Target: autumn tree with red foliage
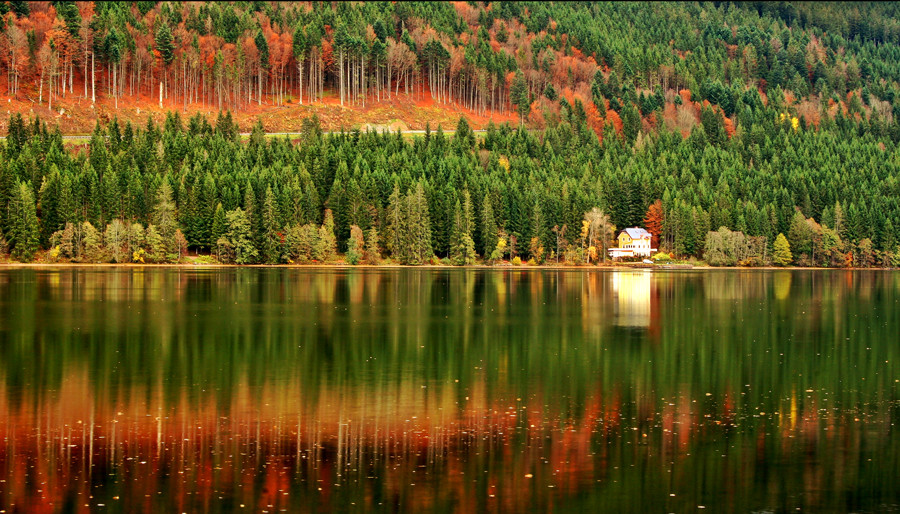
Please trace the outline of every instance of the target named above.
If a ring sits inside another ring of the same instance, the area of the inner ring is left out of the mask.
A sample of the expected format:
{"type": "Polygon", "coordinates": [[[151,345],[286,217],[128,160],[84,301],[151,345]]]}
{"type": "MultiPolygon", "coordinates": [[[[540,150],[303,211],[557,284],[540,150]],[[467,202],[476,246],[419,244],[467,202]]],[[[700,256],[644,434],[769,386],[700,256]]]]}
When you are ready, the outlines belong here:
{"type": "Polygon", "coordinates": [[[651,245],[652,248],[659,248],[659,238],[663,228],[664,213],[661,199],[658,199],[649,206],[643,221],[646,230],[652,234],[651,245]]]}

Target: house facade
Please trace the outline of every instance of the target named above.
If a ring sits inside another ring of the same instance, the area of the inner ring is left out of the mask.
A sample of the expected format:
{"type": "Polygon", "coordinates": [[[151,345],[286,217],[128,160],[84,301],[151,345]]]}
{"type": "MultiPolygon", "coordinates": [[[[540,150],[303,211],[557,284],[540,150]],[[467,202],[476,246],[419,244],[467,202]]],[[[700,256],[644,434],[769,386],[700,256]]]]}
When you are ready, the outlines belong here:
{"type": "Polygon", "coordinates": [[[617,237],[618,247],[609,249],[609,255],[613,258],[638,257],[649,257],[652,253],[658,250],[651,247],[652,234],[640,227],[632,227],[621,231],[617,237]]]}

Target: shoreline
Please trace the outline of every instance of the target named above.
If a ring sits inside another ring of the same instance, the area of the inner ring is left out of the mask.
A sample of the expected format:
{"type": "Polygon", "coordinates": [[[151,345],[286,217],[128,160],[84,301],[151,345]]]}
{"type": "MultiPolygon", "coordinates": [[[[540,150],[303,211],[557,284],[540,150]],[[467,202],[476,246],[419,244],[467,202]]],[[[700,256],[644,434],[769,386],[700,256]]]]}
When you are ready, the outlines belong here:
{"type": "Polygon", "coordinates": [[[460,269],[506,271],[627,271],[645,270],[653,272],[714,271],[718,270],[739,271],[900,271],[900,268],[872,267],[867,268],[853,267],[840,268],[830,267],[807,267],[791,266],[785,267],[767,266],[753,267],[700,265],[677,267],[646,265],[629,265],[625,264],[600,266],[592,265],[548,265],[522,266],[504,265],[495,266],[489,265],[464,265],[460,266],[427,264],[421,265],[381,264],[374,265],[366,264],[351,265],[342,263],[328,264],[261,264],[177,263],[30,263],[7,262],[0,264],[0,271],[11,269],[50,269],[59,268],[90,269],[94,268],[105,269],[111,268],[140,269],[156,268],[179,269],[239,269],[243,268],[260,269],[303,269],[318,270],[333,269],[344,270],[351,269],[376,270],[409,269],[446,270],[460,269]]]}

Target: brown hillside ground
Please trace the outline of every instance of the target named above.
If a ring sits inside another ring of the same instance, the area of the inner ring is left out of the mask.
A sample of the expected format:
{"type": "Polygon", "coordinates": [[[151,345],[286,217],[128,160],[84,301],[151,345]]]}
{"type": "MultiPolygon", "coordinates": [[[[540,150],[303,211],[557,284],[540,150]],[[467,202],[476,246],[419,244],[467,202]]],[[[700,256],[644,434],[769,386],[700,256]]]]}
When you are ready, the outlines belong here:
{"type": "MultiPolygon", "coordinates": [[[[324,98],[311,104],[307,102],[301,104],[295,99],[284,105],[274,105],[270,98],[261,105],[253,104],[232,113],[242,132],[249,132],[256,121],[260,120],[267,132],[300,132],[303,119],[317,114],[324,130],[356,129],[423,130],[428,123],[433,130],[440,126],[445,130],[454,130],[460,117],[465,116],[473,130],[483,128],[493,121],[497,124],[518,122],[517,115],[512,111],[479,114],[453,103],[439,103],[434,101],[427,90],[417,94],[393,96],[390,100],[377,101],[373,96],[366,100],[365,107],[359,102],[341,106],[337,96],[329,90],[324,98]]],[[[122,125],[128,120],[135,126],[145,126],[149,116],[158,124],[162,124],[167,112],[178,110],[184,122],[198,112],[213,125],[219,109],[216,105],[192,104],[186,107],[182,102],[164,101],[161,109],[158,100],[147,96],[119,98],[117,109],[115,99],[98,93],[96,105],[92,106],[90,99],[83,96],[83,90],[76,87],[74,93],[53,98],[53,111],[49,108],[45,88],[43,102],[39,104],[37,92],[24,87],[14,99],[5,94],[0,97],[5,112],[0,111],[0,134],[6,135],[9,116],[18,112],[28,119],[38,116],[51,127],[58,126],[63,135],[89,135],[98,121],[104,125],[116,117],[122,125]]],[[[3,79],[0,83],[0,91],[7,92],[3,79]]]]}

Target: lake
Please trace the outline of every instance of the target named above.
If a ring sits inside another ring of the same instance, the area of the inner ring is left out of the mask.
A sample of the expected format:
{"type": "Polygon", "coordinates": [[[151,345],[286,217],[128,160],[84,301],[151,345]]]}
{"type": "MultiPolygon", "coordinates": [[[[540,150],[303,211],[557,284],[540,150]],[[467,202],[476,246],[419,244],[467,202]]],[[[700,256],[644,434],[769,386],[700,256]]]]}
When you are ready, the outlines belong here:
{"type": "Polygon", "coordinates": [[[900,273],[885,271],[614,271],[501,269],[95,268],[60,267],[0,269],[0,510],[229,511],[363,510],[661,512],[900,510],[900,339],[900,273]]]}

